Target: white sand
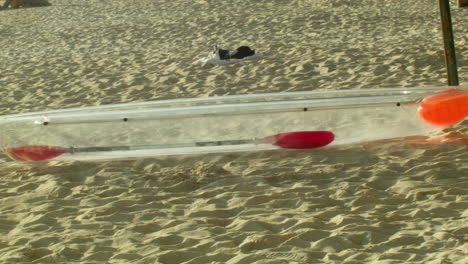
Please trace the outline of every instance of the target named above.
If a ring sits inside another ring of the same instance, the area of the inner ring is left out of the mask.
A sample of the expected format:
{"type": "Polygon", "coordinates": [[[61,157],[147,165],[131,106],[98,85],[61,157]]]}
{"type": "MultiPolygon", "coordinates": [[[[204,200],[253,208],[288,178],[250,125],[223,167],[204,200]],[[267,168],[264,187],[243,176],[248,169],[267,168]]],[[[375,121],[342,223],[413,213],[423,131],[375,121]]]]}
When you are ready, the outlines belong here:
{"type": "MultiPolygon", "coordinates": [[[[0,263],[159,263],[163,264],[238,263],[468,263],[468,180],[467,121],[429,141],[424,137],[353,145],[320,152],[291,153],[267,152],[177,157],[115,162],[25,164],[11,161],[4,155],[0,155],[0,263]]],[[[395,87],[440,86],[446,83],[443,48],[437,1],[366,0],[262,1],[197,1],[49,0],[53,6],[0,11],[0,86],[3,93],[0,103],[1,114],[71,107],[162,99],[250,93],[395,87]],[[261,60],[216,67],[192,63],[210,52],[214,44],[231,49],[247,44],[265,56],[261,60]]],[[[468,84],[468,9],[457,9],[452,9],[461,84],[468,84]]]]}

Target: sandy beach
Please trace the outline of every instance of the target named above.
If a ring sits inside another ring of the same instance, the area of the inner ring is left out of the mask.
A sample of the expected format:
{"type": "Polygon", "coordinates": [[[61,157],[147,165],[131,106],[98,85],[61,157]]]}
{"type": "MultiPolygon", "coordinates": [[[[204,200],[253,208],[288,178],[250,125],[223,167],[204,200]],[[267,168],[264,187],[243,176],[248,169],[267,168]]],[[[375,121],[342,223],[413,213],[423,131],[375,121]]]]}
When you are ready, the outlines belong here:
{"type": "MultiPolygon", "coordinates": [[[[241,264],[377,263],[468,264],[468,125],[465,121],[430,138],[426,135],[408,138],[341,146],[318,152],[287,152],[275,151],[152,158],[128,161],[19,163],[0,153],[0,263],[202,264],[206,263],[241,264]]],[[[0,17],[0,111],[1,115],[56,109],[164,99],[295,91],[320,91],[348,89],[442,86],[447,83],[438,1],[363,0],[229,1],[201,0],[190,1],[122,0],[49,0],[52,6],[1,10],[0,17]],[[245,44],[263,54],[263,59],[219,66],[195,63],[211,52],[215,44],[229,50],[245,44]]],[[[468,8],[456,8],[456,1],[452,1],[452,18],[461,85],[468,85],[468,8]]]]}

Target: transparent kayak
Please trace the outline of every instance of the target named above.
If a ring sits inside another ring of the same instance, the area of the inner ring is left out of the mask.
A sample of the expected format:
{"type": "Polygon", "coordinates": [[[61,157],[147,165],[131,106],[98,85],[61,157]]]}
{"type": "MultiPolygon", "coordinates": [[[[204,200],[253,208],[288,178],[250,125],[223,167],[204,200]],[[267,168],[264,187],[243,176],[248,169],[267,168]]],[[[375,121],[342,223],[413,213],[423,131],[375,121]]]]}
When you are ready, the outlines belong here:
{"type": "MultiPolygon", "coordinates": [[[[418,109],[425,98],[432,96],[449,87],[435,87],[431,88],[399,88],[358,90],[296,92],[244,95],[158,101],[78,108],[0,116],[0,144],[4,152],[14,159],[23,161],[74,160],[98,160],[131,159],[159,156],[227,152],[281,149],[301,149],[314,148],[425,134],[442,128],[424,121],[418,113],[418,109]]],[[[449,91],[443,94],[457,93],[466,95],[467,87],[457,87],[465,90],[449,91]]]]}

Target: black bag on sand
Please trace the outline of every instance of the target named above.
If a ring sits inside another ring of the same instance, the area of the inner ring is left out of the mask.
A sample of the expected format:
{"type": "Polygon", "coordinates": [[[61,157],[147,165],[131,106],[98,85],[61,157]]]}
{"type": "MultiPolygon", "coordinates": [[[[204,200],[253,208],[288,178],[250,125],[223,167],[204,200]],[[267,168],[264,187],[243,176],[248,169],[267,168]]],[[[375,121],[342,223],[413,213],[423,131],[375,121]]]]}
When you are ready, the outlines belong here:
{"type": "Polygon", "coordinates": [[[242,46],[238,48],[237,48],[235,53],[231,54],[231,58],[240,59],[244,58],[245,57],[251,56],[255,54],[255,50],[251,50],[251,48],[247,46],[242,46]]]}
{"type": "Polygon", "coordinates": [[[221,60],[238,59],[240,59],[251,56],[255,54],[255,50],[252,50],[250,47],[246,46],[241,46],[234,51],[230,52],[232,51],[222,49],[218,49],[219,56],[221,60]]]}

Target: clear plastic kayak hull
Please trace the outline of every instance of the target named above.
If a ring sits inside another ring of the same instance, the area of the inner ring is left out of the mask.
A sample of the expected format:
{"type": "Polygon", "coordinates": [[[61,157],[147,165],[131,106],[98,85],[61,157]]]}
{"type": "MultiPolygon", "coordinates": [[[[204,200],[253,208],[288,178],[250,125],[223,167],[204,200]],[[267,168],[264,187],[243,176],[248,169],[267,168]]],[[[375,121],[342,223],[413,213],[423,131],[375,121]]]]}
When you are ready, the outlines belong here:
{"type": "Polygon", "coordinates": [[[270,136],[289,132],[312,131],[326,137],[323,133],[333,134],[333,139],[327,137],[326,142],[318,142],[317,146],[328,145],[339,145],[424,134],[440,129],[421,120],[417,113],[422,100],[448,87],[434,87],[432,88],[396,88],[365,90],[321,91],[260,94],[169,100],[77,108],[10,115],[0,117],[0,143],[5,152],[15,159],[26,161],[57,160],[97,160],[130,159],[158,156],[276,149],[283,147],[263,139],[270,136]],[[46,148],[48,153],[33,153],[45,158],[24,158],[28,151],[43,152],[46,148]]]}

